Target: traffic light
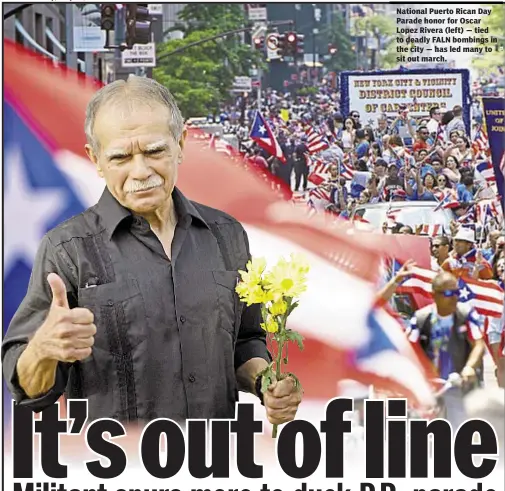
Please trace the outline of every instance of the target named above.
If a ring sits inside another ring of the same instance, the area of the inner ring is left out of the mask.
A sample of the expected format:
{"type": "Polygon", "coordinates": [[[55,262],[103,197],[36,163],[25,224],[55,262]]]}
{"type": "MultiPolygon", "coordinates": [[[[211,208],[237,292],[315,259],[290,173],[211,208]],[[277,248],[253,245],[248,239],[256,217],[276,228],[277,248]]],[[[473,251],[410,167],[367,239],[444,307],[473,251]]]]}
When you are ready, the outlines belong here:
{"type": "Polygon", "coordinates": [[[277,43],[278,48],[277,52],[281,59],[282,58],[286,55],[286,53],[285,34],[278,34],[277,38],[278,42],[277,43]]]}
{"type": "Polygon", "coordinates": [[[136,44],[146,44],[151,42],[151,18],[149,13],[148,4],[126,4],[126,44],[128,49],[130,49],[136,44]]]}
{"type": "Polygon", "coordinates": [[[304,52],[304,37],[306,37],[302,34],[297,34],[297,54],[303,56],[304,52]]]}
{"type": "Polygon", "coordinates": [[[285,55],[288,56],[296,57],[297,51],[297,41],[298,41],[296,33],[293,32],[289,32],[285,34],[285,55]]]}
{"type": "Polygon", "coordinates": [[[104,3],[106,4],[101,4],[100,11],[101,12],[100,21],[101,30],[110,31],[114,30],[115,26],[115,4],[111,3],[104,3]]]}
{"type": "Polygon", "coordinates": [[[260,50],[264,50],[265,44],[264,45],[265,38],[263,37],[256,37],[258,38],[254,38],[253,42],[254,46],[255,49],[260,50]]]}

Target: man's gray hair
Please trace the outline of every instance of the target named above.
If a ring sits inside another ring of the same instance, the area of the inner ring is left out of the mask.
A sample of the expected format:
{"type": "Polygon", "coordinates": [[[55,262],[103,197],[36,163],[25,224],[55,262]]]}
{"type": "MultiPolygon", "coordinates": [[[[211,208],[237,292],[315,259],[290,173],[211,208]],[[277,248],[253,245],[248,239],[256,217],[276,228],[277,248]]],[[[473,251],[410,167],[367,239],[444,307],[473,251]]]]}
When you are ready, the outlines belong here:
{"type": "Polygon", "coordinates": [[[158,103],[163,105],[168,109],[169,115],[168,127],[173,137],[177,142],[181,139],[184,127],[184,121],[181,113],[174,98],[168,89],[154,80],[149,78],[130,75],[127,81],[121,80],[117,80],[105,86],[97,92],[89,102],[86,110],[85,127],[85,132],[88,143],[96,154],[98,146],[93,133],[96,116],[102,106],[110,102],[117,101],[123,101],[130,102],[134,99],[147,103],[152,102],[158,103]]]}

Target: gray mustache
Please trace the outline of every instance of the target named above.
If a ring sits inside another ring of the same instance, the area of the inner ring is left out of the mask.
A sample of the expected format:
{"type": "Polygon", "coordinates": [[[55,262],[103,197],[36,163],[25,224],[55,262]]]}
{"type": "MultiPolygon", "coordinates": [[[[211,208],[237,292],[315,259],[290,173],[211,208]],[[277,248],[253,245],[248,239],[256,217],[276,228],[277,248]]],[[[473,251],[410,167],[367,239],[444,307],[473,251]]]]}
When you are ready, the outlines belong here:
{"type": "Polygon", "coordinates": [[[150,189],[158,187],[163,185],[164,181],[162,177],[158,175],[156,175],[144,181],[140,181],[136,180],[130,182],[125,188],[125,193],[133,193],[150,189]]]}

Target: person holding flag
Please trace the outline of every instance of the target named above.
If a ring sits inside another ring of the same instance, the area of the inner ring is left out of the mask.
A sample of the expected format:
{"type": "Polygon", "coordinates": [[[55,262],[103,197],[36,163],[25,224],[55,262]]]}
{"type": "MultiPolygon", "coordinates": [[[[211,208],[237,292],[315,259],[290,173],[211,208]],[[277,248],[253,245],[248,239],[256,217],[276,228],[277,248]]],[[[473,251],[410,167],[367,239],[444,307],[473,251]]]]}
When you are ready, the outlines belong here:
{"type": "Polygon", "coordinates": [[[460,227],[453,239],[454,249],[454,254],[445,261],[442,265],[442,269],[453,274],[457,277],[466,276],[486,280],[492,279],[493,275],[492,269],[489,263],[482,257],[482,253],[475,248],[475,230],[465,227],[460,227]]]}
{"type": "Polygon", "coordinates": [[[473,308],[458,301],[460,291],[457,278],[453,275],[445,271],[436,275],[432,281],[432,289],[433,303],[417,311],[411,320],[407,333],[411,342],[418,343],[425,354],[433,363],[441,378],[447,379],[451,373],[457,372],[461,375],[463,383],[462,387],[451,389],[444,397],[444,401],[447,411],[447,418],[452,424],[454,429],[467,419],[463,403],[463,396],[478,386],[482,371],[482,360],[486,348],[483,336],[483,319],[473,308]]]}

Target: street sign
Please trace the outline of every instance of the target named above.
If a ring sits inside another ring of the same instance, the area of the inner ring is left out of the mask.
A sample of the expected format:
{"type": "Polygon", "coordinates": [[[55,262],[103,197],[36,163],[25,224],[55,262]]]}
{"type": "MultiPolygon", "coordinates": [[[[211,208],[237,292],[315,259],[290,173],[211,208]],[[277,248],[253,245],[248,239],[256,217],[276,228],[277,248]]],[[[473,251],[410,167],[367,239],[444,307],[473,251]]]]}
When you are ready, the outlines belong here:
{"type": "Polygon", "coordinates": [[[266,48],[267,60],[274,60],[280,58],[278,46],[279,46],[278,34],[274,33],[270,33],[266,38],[266,48]]]}
{"type": "Polygon", "coordinates": [[[254,29],[251,36],[254,41],[255,38],[259,38],[263,36],[266,32],[267,28],[265,24],[261,24],[257,23],[259,24],[255,24],[254,29]]]}
{"type": "Polygon", "coordinates": [[[251,77],[243,76],[236,76],[234,79],[232,92],[251,92],[252,88],[252,81],[251,77]]]}
{"type": "Polygon", "coordinates": [[[248,12],[248,19],[251,21],[263,21],[267,20],[267,8],[265,7],[259,7],[253,8],[249,7],[248,12]]]}
{"type": "Polygon", "coordinates": [[[131,67],[156,67],[156,62],[155,43],[149,43],[144,45],[137,44],[133,46],[132,50],[124,50],[122,53],[122,67],[126,68],[131,67]]]}
{"type": "Polygon", "coordinates": [[[148,8],[149,14],[154,15],[162,15],[162,8],[163,4],[148,4],[148,8]]]}

